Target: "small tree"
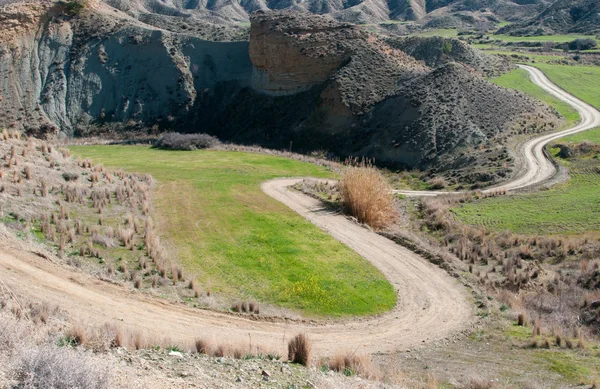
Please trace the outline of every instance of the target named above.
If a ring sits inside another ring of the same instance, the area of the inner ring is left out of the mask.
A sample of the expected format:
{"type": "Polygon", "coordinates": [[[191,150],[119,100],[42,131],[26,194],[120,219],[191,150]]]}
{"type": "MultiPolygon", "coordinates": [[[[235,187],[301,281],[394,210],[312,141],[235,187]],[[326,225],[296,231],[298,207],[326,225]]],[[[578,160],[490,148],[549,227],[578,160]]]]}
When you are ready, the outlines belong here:
{"type": "Polygon", "coordinates": [[[81,11],[87,7],[87,0],[70,0],[72,1],[62,2],[62,3],[65,7],[65,14],[68,16],[75,16],[82,12],[81,11]]]}

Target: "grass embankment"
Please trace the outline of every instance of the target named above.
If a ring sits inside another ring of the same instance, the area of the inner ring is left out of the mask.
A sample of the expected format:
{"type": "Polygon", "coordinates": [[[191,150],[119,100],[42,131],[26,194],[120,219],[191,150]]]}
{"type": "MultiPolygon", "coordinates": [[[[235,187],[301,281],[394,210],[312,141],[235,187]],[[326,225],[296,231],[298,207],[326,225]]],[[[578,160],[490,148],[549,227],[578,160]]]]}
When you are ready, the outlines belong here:
{"type": "MultiPolygon", "coordinates": [[[[600,218],[600,161],[596,155],[583,158],[575,158],[571,161],[558,159],[569,167],[571,179],[567,182],[556,186],[549,190],[525,195],[492,198],[470,203],[453,210],[456,216],[465,223],[473,225],[481,225],[498,230],[509,230],[519,233],[540,234],[578,234],[600,231],[600,226],[597,222],[600,218]]],[[[579,142],[583,140],[600,140],[600,130],[593,130],[560,140],[559,143],[572,142],[579,142]]],[[[557,159],[558,148],[551,148],[552,152],[557,159]]]]}
{"type": "Polygon", "coordinates": [[[568,125],[569,127],[579,121],[580,117],[576,110],[566,103],[556,98],[532,82],[527,71],[519,68],[494,79],[490,80],[497,85],[521,91],[533,97],[550,105],[565,118],[567,127],[568,125]]]}
{"type": "Polygon", "coordinates": [[[600,109],[600,66],[574,66],[543,63],[534,65],[546,74],[549,79],[563,89],[584,101],[600,109]]]}
{"type": "Polygon", "coordinates": [[[375,314],[392,309],[397,300],[393,288],[380,272],[365,260],[282,204],[263,193],[259,183],[272,178],[286,176],[332,177],[332,173],[314,165],[277,157],[256,154],[219,151],[167,151],[131,146],[72,147],[73,152],[110,167],[120,168],[133,172],[150,173],[158,182],[153,201],[154,207],[153,216],[160,232],[188,273],[194,273],[205,287],[231,297],[252,298],[302,311],[306,314],[320,316],[342,316],[375,314]]]}

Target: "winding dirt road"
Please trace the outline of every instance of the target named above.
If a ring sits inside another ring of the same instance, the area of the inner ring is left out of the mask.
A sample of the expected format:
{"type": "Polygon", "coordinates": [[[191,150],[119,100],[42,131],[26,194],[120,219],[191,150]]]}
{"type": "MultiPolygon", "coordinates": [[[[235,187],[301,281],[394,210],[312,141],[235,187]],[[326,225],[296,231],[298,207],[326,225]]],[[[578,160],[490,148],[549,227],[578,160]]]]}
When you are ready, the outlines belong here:
{"type": "MultiPolygon", "coordinates": [[[[286,205],[361,255],[382,271],[398,292],[398,304],[394,310],[377,317],[344,322],[323,323],[253,321],[246,317],[211,311],[195,309],[153,298],[141,292],[103,281],[84,273],[72,270],[22,250],[17,241],[0,241],[0,274],[2,279],[15,293],[51,302],[68,311],[73,319],[92,324],[117,323],[124,328],[140,332],[153,341],[167,338],[172,342],[183,345],[190,344],[196,336],[212,339],[217,343],[252,344],[284,354],[288,338],[300,332],[308,333],[318,354],[327,355],[339,351],[355,351],[363,353],[388,353],[414,348],[426,343],[442,340],[466,330],[474,320],[474,307],[465,288],[445,272],[414,253],[354,223],[342,216],[324,209],[319,201],[288,189],[297,179],[278,179],[263,183],[262,188],[264,192],[286,205]]],[[[513,190],[542,181],[553,174],[553,165],[543,157],[542,147],[553,139],[600,125],[600,113],[589,106],[555,87],[536,69],[526,67],[536,83],[577,108],[584,121],[573,129],[542,137],[527,143],[523,148],[528,162],[527,171],[512,182],[504,184],[502,188],[513,190]]]]}
{"type": "Polygon", "coordinates": [[[90,323],[116,322],[125,327],[140,331],[152,339],[160,339],[166,334],[177,344],[190,344],[195,337],[204,337],[220,342],[247,345],[251,336],[253,344],[259,344],[268,350],[277,350],[283,354],[286,346],[284,339],[301,332],[309,334],[318,353],[324,355],[339,351],[356,351],[367,353],[387,353],[416,347],[424,343],[444,339],[464,330],[473,318],[473,305],[468,301],[466,289],[444,271],[401,246],[352,222],[345,217],[325,210],[320,201],[287,189],[300,179],[279,179],[266,182],[261,186],[265,192],[293,209],[369,260],[384,273],[398,292],[399,302],[394,310],[378,317],[340,323],[329,323],[267,322],[253,321],[243,317],[211,311],[194,309],[178,304],[169,304],[159,299],[153,299],[142,293],[102,281],[88,275],[70,270],[28,253],[4,246],[0,255],[0,275],[16,294],[38,296],[69,311],[76,319],[90,323]]]}
{"type": "MultiPolygon", "coordinates": [[[[544,147],[556,139],[595,128],[600,127],[600,111],[565,91],[551,82],[539,69],[526,65],[517,65],[523,69],[529,72],[532,81],[537,85],[555,97],[569,104],[579,113],[581,120],[577,125],[571,128],[532,139],[524,143],[517,151],[523,162],[521,169],[512,180],[482,191],[487,192],[502,190],[511,191],[533,186],[546,181],[553,177],[557,171],[555,165],[544,154],[544,147]]],[[[434,196],[450,193],[441,191],[395,191],[398,193],[413,197],[420,196],[434,196]]]]}

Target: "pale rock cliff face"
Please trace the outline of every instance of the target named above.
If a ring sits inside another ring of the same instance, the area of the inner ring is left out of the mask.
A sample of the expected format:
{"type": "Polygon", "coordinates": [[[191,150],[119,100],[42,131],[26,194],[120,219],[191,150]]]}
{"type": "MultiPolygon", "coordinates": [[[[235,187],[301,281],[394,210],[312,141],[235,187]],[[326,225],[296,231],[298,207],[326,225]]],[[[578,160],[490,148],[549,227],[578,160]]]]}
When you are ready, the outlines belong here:
{"type": "Polygon", "coordinates": [[[349,50],[341,46],[332,45],[330,35],[333,29],[339,34],[344,35],[343,39],[350,40],[364,37],[356,27],[348,25],[341,25],[325,17],[318,17],[312,18],[303,23],[297,23],[297,19],[285,13],[280,14],[277,18],[258,13],[251,20],[251,29],[249,53],[254,67],[252,81],[252,86],[255,90],[274,95],[288,95],[307,90],[328,80],[349,58],[349,50]]]}

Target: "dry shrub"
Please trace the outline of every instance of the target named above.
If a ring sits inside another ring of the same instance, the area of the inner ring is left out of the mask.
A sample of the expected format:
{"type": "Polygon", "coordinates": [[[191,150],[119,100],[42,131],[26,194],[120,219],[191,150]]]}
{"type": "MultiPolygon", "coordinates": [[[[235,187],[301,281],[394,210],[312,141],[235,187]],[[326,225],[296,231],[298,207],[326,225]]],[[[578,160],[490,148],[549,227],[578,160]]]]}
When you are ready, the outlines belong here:
{"type": "Polygon", "coordinates": [[[234,312],[242,312],[242,303],[240,302],[235,302],[237,303],[233,303],[231,309],[234,312]]]}
{"type": "Polygon", "coordinates": [[[226,348],[224,345],[220,345],[214,350],[213,355],[215,357],[224,357],[226,354],[226,348]]]}
{"type": "Polygon", "coordinates": [[[32,306],[30,315],[34,323],[39,324],[37,323],[45,324],[47,323],[49,316],[49,306],[46,302],[41,304],[32,306]]]}
{"type": "Polygon", "coordinates": [[[70,388],[93,389],[111,388],[111,376],[107,364],[99,358],[68,348],[60,348],[53,345],[44,345],[39,347],[23,350],[19,355],[14,374],[20,384],[18,387],[31,388],[70,388]]]}
{"type": "Polygon", "coordinates": [[[210,354],[210,343],[203,339],[197,338],[195,341],[195,345],[196,351],[200,354],[210,354]]]}
{"type": "Polygon", "coordinates": [[[125,335],[121,329],[117,327],[115,330],[114,336],[113,340],[111,344],[112,347],[124,347],[126,344],[126,339],[125,335]]]}
{"type": "Polygon", "coordinates": [[[143,348],[143,338],[141,333],[137,332],[133,334],[132,335],[133,346],[134,346],[136,350],[139,350],[143,348]]]}
{"type": "Polygon", "coordinates": [[[134,288],[139,289],[142,287],[142,280],[138,274],[136,273],[133,277],[133,282],[134,288]]]}
{"type": "Polygon", "coordinates": [[[243,357],[243,353],[241,349],[235,348],[234,350],[233,348],[232,354],[233,358],[237,359],[241,359],[243,357]]]}
{"type": "Polygon", "coordinates": [[[368,162],[364,161],[353,166],[349,163],[342,175],[339,186],[343,205],[347,212],[356,218],[360,223],[364,223],[375,229],[381,229],[391,224],[396,218],[396,210],[394,204],[394,198],[391,187],[381,173],[368,162]]]}
{"type": "Polygon", "coordinates": [[[70,328],[65,334],[65,338],[67,342],[75,346],[84,345],[88,338],[86,329],[81,325],[77,325],[70,328]]]}
{"type": "Polygon", "coordinates": [[[373,364],[370,358],[366,355],[357,355],[353,354],[337,354],[329,361],[328,365],[329,369],[342,373],[345,375],[358,375],[365,378],[373,379],[379,376],[379,373],[377,369],[373,364]]]}
{"type": "Polygon", "coordinates": [[[437,190],[445,188],[448,185],[443,177],[437,177],[428,181],[428,184],[432,190],[437,190]]]}
{"type": "Polygon", "coordinates": [[[306,335],[302,334],[297,334],[288,344],[288,360],[291,362],[300,364],[308,367],[310,365],[311,349],[311,344],[306,335]]]}
{"type": "Polygon", "coordinates": [[[103,234],[97,233],[92,233],[92,242],[99,245],[103,246],[103,247],[108,249],[109,248],[116,247],[116,245],[113,239],[103,234]]]}

